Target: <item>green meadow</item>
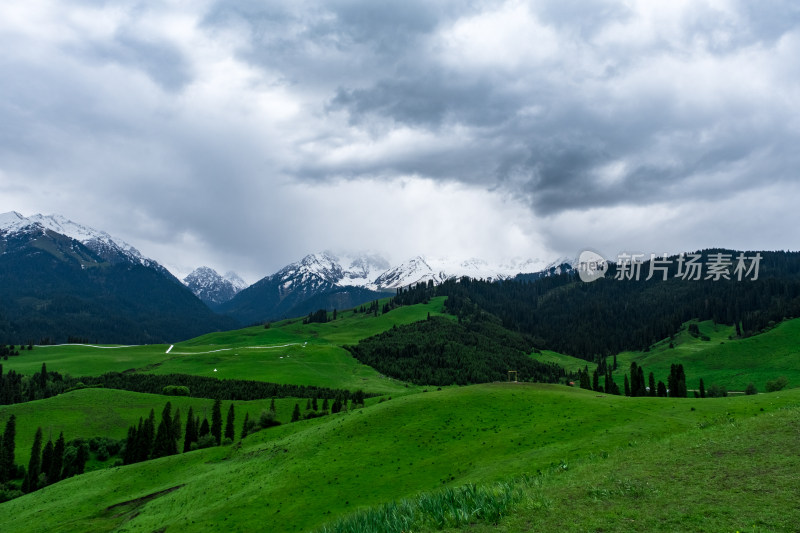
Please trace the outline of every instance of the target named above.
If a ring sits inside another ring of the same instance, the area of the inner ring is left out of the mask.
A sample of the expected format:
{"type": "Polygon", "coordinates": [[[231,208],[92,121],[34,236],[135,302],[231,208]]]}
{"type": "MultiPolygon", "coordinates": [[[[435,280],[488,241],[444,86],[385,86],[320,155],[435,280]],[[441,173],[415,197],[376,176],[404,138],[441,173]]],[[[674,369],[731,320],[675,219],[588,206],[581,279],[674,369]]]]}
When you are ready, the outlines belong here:
{"type": "MultiPolygon", "coordinates": [[[[167,401],[171,402],[173,415],[180,408],[182,427],[185,427],[186,417],[190,406],[201,420],[207,416],[210,423],[213,400],[208,399],[168,396],[98,388],[88,388],[70,392],[51,398],[18,404],[0,406],[0,429],[13,413],[16,417],[16,462],[27,466],[31,447],[37,427],[42,427],[45,442],[51,437],[54,442],[62,430],[66,440],[99,436],[122,439],[127,436],[128,427],[147,417],[152,408],[155,412],[157,424],[160,419],[162,410],[167,401]]],[[[245,415],[257,419],[261,411],[269,408],[271,400],[222,402],[223,419],[227,414],[230,403],[234,404],[237,436],[238,438],[245,415]]],[[[301,410],[305,413],[306,399],[280,398],[274,400],[276,405],[276,418],[283,423],[289,423],[295,403],[299,403],[301,410]]],[[[180,450],[183,444],[182,439],[179,443],[180,450]]]]}
{"type": "Polygon", "coordinates": [[[358,510],[419,493],[467,483],[486,483],[549,470],[555,465],[587,461],[599,454],[612,456],[630,448],[648,450],[663,439],[704,427],[773,414],[785,407],[800,404],[800,390],[746,397],[714,399],[675,399],[614,397],[557,385],[523,384],[488,384],[408,395],[349,412],[264,430],[232,446],[207,449],[129,466],[101,470],[64,481],[5,504],[0,530],[29,531],[34,516],[38,530],[59,531],[152,531],[164,527],[181,532],[200,529],[305,531],[358,510]]]}
{"type": "Polygon", "coordinates": [[[759,391],[764,392],[766,382],[785,375],[788,379],[790,388],[800,386],[800,318],[782,322],[764,333],[743,339],[735,338],[734,327],[714,323],[710,321],[700,322],[693,321],[686,324],[673,340],[665,339],[656,344],[647,352],[624,352],[617,355],[618,369],[614,379],[622,386],[622,374],[629,371],[630,363],[634,361],[644,367],[645,373],[654,372],[656,381],[661,380],[665,382],[673,363],[683,364],[687,378],[688,389],[698,389],[701,377],[706,389],[715,384],[726,387],[730,391],[743,391],[751,381],[759,391]],[[699,332],[710,340],[704,340],[690,336],[687,326],[691,323],[698,324],[699,332]]]}
{"type": "Polygon", "coordinates": [[[349,311],[342,312],[336,320],[325,324],[303,324],[301,319],[283,321],[267,329],[261,326],[226,332],[213,333],[173,345],[169,352],[170,345],[151,345],[127,347],[97,347],[76,345],[40,346],[2,362],[4,369],[30,375],[40,370],[43,361],[49,370],[76,376],[96,376],[107,372],[132,370],[162,374],[181,373],[227,379],[248,379],[278,383],[350,389],[382,394],[400,394],[417,388],[384,376],[353,358],[342,346],[355,343],[392,327],[422,320],[429,314],[441,316],[444,298],[433,298],[430,303],[398,308],[387,314],[377,316],[349,311]]]}

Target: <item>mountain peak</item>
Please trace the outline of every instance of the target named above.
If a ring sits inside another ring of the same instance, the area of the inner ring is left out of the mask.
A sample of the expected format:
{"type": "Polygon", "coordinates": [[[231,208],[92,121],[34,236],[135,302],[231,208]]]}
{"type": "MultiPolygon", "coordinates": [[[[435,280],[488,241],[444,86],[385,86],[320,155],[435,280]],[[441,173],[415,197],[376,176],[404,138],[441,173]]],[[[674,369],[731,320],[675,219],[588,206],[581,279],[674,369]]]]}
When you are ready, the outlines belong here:
{"type": "Polygon", "coordinates": [[[230,300],[247,285],[236,273],[231,271],[226,273],[224,277],[219,274],[216,270],[206,266],[202,266],[197,268],[183,280],[185,285],[199,298],[204,302],[211,307],[217,306],[230,300]]]}

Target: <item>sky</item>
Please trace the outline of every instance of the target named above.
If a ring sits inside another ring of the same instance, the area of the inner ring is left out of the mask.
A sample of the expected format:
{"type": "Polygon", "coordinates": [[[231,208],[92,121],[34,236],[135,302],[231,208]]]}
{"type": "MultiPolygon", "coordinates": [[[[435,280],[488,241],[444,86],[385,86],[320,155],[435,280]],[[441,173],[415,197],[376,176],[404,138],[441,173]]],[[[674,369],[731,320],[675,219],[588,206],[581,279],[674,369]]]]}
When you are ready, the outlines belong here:
{"type": "Polygon", "coordinates": [[[203,264],[221,271],[235,270],[250,283],[309,253],[325,250],[374,251],[396,262],[418,255],[495,260],[518,257],[547,261],[591,248],[612,259],[618,252],[670,253],[720,246],[741,249],[798,249],[800,182],[800,3],[789,1],[532,1],[176,0],[172,1],[30,0],[0,4],[0,212],[58,214],[117,236],[181,275],[203,264]]]}

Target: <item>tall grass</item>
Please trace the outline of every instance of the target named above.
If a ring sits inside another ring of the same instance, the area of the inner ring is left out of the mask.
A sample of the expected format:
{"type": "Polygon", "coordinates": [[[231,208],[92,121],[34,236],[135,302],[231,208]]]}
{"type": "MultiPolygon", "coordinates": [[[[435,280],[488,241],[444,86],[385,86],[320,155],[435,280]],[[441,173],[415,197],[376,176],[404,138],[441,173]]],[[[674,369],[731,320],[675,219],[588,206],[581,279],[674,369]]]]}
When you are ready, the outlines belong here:
{"type": "Polygon", "coordinates": [[[526,489],[541,485],[541,477],[522,476],[509,480],[486,485],[471,484],[418,495],[417,497],[362,510],[338,520],[321,528],[318,533],[400,533],[423,529],[431,529],[440,530],[460,527],[479,522],[495,524],[513,509],[526,496],[526,489]]]}

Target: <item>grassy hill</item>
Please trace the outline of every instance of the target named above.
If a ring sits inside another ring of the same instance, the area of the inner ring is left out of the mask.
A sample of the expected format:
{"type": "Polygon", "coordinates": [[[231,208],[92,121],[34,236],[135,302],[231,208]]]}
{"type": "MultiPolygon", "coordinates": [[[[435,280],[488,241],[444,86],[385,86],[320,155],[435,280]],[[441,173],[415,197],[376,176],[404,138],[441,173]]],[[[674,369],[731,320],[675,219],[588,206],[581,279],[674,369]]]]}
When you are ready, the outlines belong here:
{"type": "Polygon", "coordinates": [[[729,390],[743,391],[751,381],[763,393],[766,381],[782,376],[788,377],[790,387],[800,386],[800,318],[782,322],[767,332],[743,339],[729,338],[736,335],[733,327],[714,323],[710,321],[687,323],[672,341],[666,339],[656,344],[647,352],[624,352],[617,355],[618,363],[617,382],[622,386],[622,373],[627,372],[632,361],[644,367],[646,373],[654,372],[656,380],[666,381],[672,363],[683,363],[687,377],[688,389],[696,389],[699,385],[699,379],[703,378],[706,389],[713,384],[724,386],[729,390]],[[692,323],[696,323],[701,334],[710,340],[703,340],[689,334],[687,325],[692,323]],[[674,347],[670,348],[670,341],[674,347]]]}
{"type": "MultiPolygon", "coordinates": [[[[51,434],[54,442],[62,430],[67,440],[100,436],[121,439],[127,437],[127,429],[141,417],[145,418],[149,415],[150,409],[154,409],[158,423],[165,403],[171,401],[173,415],[178,408],[181,412],[181,425],[185,428],[186,416],[190,405],[197,416],[210,418],[213,400],[139,393],[117,390],[93,388],[74,391],[48,399],[12,405],[0,406],[0,428],[4,427],[11,414],[16,415],[16,464],[27,465],[36,428],[42,426],[45,443],[51,434]]],[[[262,410],[268,409],[271,399],[252,401],[234,401],[237,437],[246,413],[256,420],[262,410]]],[[[280,398],[275,400],[277,419],[284,423],[289,423],[294,405],[299,402],[303,412],[306,404],[306,399],[280,398]]],[[[223,402],[223,416],[226,416],[230,402],[223,402]]],[[[183,444],[181,439],[178,444],[181,449],[183,444]]]]}
{"type": "MultiPolygon", "coordinates": [[[[88,473],[4,504],[0,530],[27,531],[106,531],[119,528],[128,531],[189,531],[224,529],[228,531],[305,531],[358,509],[427,491],[472,482],[482,483],[547,469],[552,465],[584,461],[601,453],[613,458],[623,449],[641,450],[642,458],[664,438],[729,421],[774,415],[779,409],[800,404],[800,390],[746,397],[698,400],[614,397],[557,385],[518,384],[488,384],[409,395],[350,412],[264,430],[233,446],[208,449],[134,465],[88,473]]],[[[685,450],[681,447],[665,448],[678,461],[685,450]]]]}
{"type": "Polygon", "coordinates": [[[287,384],[323,386],[333,388],[362,389],[369,392],[393,394],[408,392],[405,384],[382,376],[372,368],[360,363],[341,347],[382,332],[392,327],[422,320],[429,314],[441,316],[444,298],[434,298],[430,303],[398,308],[379,316],[349,311],[340,313],[337,320],[326,323],[303,324],[301,319],[289,320],[274,324],[267,330],[262,326],[210,334],[175,344],[169,352],[170,345],[118,346],[97,347],[76,345],[54,346],[38,346],[32,351],[23,351],[20,356],[3,361],[4,369],[31,375],[41,369],[42,362],[46,362],[48,370],[79,376],[94,376],[113,371],[121,372],[130,369],[161,374],[180,373],[220,378],[256,380],[287,384]]]}

